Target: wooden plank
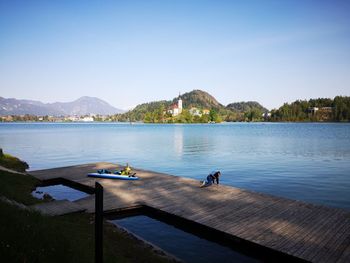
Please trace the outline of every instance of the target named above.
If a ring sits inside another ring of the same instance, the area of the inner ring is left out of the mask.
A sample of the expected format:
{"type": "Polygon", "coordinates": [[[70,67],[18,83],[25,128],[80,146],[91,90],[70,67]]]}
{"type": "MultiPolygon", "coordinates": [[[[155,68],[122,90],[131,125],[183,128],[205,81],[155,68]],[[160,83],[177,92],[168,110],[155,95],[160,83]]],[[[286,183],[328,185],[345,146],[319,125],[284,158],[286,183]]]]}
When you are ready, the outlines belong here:
{"type": "MultiPolygon", "coordinates": [[[[269,217],[260,218],[259,222],[256,222],[255,227],[255,233],[250,233],[251,239],[258,243],[265,240],[268,236],[269,239],[275,233],[272,231],[279,231],[282,227],[287,225],[289,223],[294,222],[297,218],[297,213],[298,209],[296,209],[297,201],[292,200],[294,201],[286,202],[284,206],[269,217]]],[[[245,233],[242,233],[242,237],[246,235],[245,233]]]]}
{"type": "MultiPolygon", "coordinates": [[[[228,201],[222,204],[226,207],[226,211],[225,215],[220,215],[223,220],[226,216],[235,215],[238,217],[244,215],[244,212],[252,209],[251,206],[257,203],[255,201],[256,199],[246,193],[243,192],[240,196],[240,198],[238,199],[228,201]]],[[[215,213],[209,213],[205,218],[201,215],[200,215],[196,217],[191,217],[191,219],[199,222],[200,223],[208,222],[210,219],[216,220],[217,216],[215,213]]],[[[216,206],[220,207],[220,204],[216,206]]]]}
{"type": "Polygon", "coordinates": [[[313,223],[315,219],[319,217],[319,216],[322,211],[321,209],[309,209],[304,212],[306,214],[300,213],[299,219],[292,224],[287,223],[277,234],[281,237],[280,240],[274,240],[274,244],[270,242],[266,242],[266,244],[274,248],[285,252],[291,254],[291,249],[301,242],[303,237],[306,237],[308,232],[306,229],[311,225],[309,224],[317,225],[313,223]]]}
{"type": "Polygon", "coordinates": [[[281,221],[288,219],[292,219],[295,212],[295,207],[296,201],[291,201],[285,203],[280,209],[276,209],[276,211],[271,211],[270,215],[262,215],[257,221],[250,223],[249,233],[243,232],[239,235],[243,237],[249,236],[255,242],[260,243],[259,240],[265,240],[266,236],[270,237],[273,233],[271,230],[280,226],[281,221]],[[251,227],[254,231],[250,231],[251,227]]]}
{"type": "Polygon", "coordinates": [[[268,220],[271,224],[267,223],[266,228],[261,230],[262,233],[256,236],[253,234],[251,239],[258,243],[266,245],[275,249],[277,245],[281,245],[285,239],[285,237],[290,235],[297,230],[298,227],[300,227],[300,221],[305,220],[310,216],[312,216],[312,211],[306,210],[299,207],[299,202],[296,202],[292,208],[290,206],[286,206],[287,209],[284,216],[276,217],[272,216],[268,220]],[[294,225],[297,226],[293,229],[289,228],[294,225]],[[297,213],[294,211],[298,211],[297,213]]]}
{"type": "Polygon", "coordinates": [[[323,242],[319,247],[321,247],[321,251],[318,253],[314,253],[312,259],[312,260],[322,262],[328,262],[343,253],[344,250],[349,244],[350,237],[349,232],[350,228],[349,224],[343,223],[342,225],[338,224],[338,226],[335,231],[331,232],[329,232],[333,235],[329,238],[327,243],[323,242]]]}
{"type": "Polygon", "coordinates": [[[346,247],[344,251],[340,256],[338,260],[335,262],[340,263],[346,263],[350,262],[350,238],[348,238],[347,242],[348,246],[346,247]]]}
{"type": "Polygon", "coordinates": [[[226,211],[226,215],[220,216],[218,216],[211,220],[205,222],[206,225],[211,225],[218,229],[222,231],[228,232],[229,231],[235,235],[236,235],[236,232],[231,229],[236,227],[240,228],[244,228],[246,225],[246,223],[250,216],[261,211],[262,207],[252,206],[249,205],[242,209],[243,210],[238,210],[237,213],[227,213],[226,211]]]}
{"type": "Polygon", "coordinates": [[[223,204],[217,205],[216,207],[212,209],[208,208],[204,209],[198,213],[191,217],[191,216],[188,218],[198,223],[210,226],[216,222],[219,217],[223,220],[233,212],[226,207],[229,206],[225,203],[223,204]]]}
{"type": "Polygon", "coordinates": [[[237,213],[229,215],[221,220],[217,221],[216,227],[223,231],[232,233],[237,236],[239,231],[244,231],[251,222],[255,222],[256,218],[255,217],[260,215],[267,209],[271,208],[282,205],[277,201],[273,199],[269,201],[263,202],[256,202],[252,204],[248,205],[242,210],[238,210],[237,213]]]}
{"type": "Polygon", "coordinates": [[[247,227],[235,230],[236,229],[232,229],[235,233],[235,234],[240,236],[241,237],[247,237],[245,236],[253,237],[253,236],[263,232],[266,228],[266,221],[274,220],[275,218],[279,218],[282,214],[287,212],[291,210],[290,205],[294,205],[295,203],[294,201],[286,202],[278,202],[276,201],[275,203],[267,207],[251,216],[251,217],[244,223],[250,227],[247,227]]]}
{"type": "Polygon", "coordinates": [[[302,242],[293,248],[296,254],[301,254],[299,255],[307,258],[311,258],[313,257],[312,253],[316,250],[313,248],[322,247],[326,243],[327,243],[329,239],[328,235],[333,235],[334,232],[338,231],[338,227],[343,223],[336,219],[340,218],[339,217],[339,213],[335,213],[330,211],[322,213],[323,217],[314,222],[314,228],[310,229],[310,233],[305,237],[303,238],[302,242]],[[303,244],[309,244],[306,246],[303,244]]]}
{"type": "Polygon", "coordinates": [[[308,260],[312,258],[311,254],[315,252],[320,247],[319,240],[319,236],[322,232],[322,239],[327,240],[327,232],[324,231],[331,231],[335,229],[328,222],[334,222],[334,219],[337,218],[337,215],[329,211],[323,211],[322,216],[317,218],[316,220],[310,221],[306,229],[304,229],[302,233],[298,233],[301,237],[298,243],[291,247],[289,251],[293,254],[304,258],[308,260]]]}

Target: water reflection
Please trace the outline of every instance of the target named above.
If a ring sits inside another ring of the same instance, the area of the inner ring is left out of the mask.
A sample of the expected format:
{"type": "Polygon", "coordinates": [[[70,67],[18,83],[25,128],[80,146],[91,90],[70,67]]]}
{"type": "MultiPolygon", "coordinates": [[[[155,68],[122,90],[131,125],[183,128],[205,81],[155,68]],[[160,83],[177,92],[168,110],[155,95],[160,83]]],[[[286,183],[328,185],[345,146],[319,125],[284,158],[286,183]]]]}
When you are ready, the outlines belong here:
{"type": "Polygon", "coordinates": [[[51,197],[56,200],[64,200],[75,201],[85,197],[90,196],[89,195],[83,192],[61,184],[57,185],[47,186],[40,187],[37,187],[32,193],[32,195],[36,198],[40,199],[44,199],[45,195],[49,195],[51,197]]]}
{"type": "Polygon", "coordinates": [[[220,143],[218,142],[216,138],[207,133],[207,131],[199,128],[201,127],[192,127],[195,132],[186,130],[186,126],[180,125],[176,125],[174,129],[174,137],[173,141],[174,145],[174,151],[176,154],[176,156],[182,156],[186,155],[198,157],[210,153],[215,152],[217,147],[220,143]]]}
{"type": "Polygon", "coordinates": [[[177,125],[174,129],[174,137],[173,141],[174,145],[174,151],[177,157],[182,157],[183,153],[183,146],[184,142],[183,135],[183,129],[181,126],[177,125]]]}

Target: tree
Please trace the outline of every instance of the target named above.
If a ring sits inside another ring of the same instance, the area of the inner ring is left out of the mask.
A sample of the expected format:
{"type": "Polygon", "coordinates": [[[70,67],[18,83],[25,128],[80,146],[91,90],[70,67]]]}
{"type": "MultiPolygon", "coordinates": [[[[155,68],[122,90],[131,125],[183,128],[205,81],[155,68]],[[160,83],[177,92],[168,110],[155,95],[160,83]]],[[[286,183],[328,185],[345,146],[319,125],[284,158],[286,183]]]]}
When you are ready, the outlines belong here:
{"type": "Polygon", "coordinates": [[[188,110],[184,109],[183,108],[181,115],[180,113],[177,117],[178,122],[185,123],[192,123],[193,121],[193,117],[188,110]]]}
{"type": "Polygon", "coordinates": [[[336,97],[335,98],[333,104],[334,105],[334,109],[333,109],[335,120],[340,121],[350,121],[350,97],[346,97],[338,96],[336,97]]]}
{"type": "Polygon", "coordinates": [[[152,121],[152,117],[150,112],[147,112],[145,115],[144,120],[142,120],[146,123],[151,123],[152,121]]]}
{"type": "Polygon", "coordinates": [[[209,120],[213,122],[217,122],[218,123],[222,121],[221,117],[219,115],[216,110],[212,109],[211,109],[209,113],[209,120]]]}
{"type": "Polygon", "coordinates": [[[245,114],[245,118],[249,121],[262,121],[263,119],[263,113],[260,109],[256,108],[253,108],[251,109],[247,112],[245,114]]]}

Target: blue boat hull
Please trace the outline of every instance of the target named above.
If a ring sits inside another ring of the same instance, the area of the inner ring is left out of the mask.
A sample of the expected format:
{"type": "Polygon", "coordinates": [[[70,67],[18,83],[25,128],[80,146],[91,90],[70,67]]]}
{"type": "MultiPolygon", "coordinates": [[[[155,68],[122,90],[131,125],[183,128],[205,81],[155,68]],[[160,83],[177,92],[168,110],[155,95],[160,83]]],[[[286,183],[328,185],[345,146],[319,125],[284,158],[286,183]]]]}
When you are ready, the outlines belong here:
{"type": "Polygon", "coordinates": [[[103,174],[97,173],[92,173],[88,174],[89,177],[102,178],[112,179],[127,180],[138,180],[139,178],[135,176],[122,175],[114,174],[109,174],[101,173],[103,174]]]}

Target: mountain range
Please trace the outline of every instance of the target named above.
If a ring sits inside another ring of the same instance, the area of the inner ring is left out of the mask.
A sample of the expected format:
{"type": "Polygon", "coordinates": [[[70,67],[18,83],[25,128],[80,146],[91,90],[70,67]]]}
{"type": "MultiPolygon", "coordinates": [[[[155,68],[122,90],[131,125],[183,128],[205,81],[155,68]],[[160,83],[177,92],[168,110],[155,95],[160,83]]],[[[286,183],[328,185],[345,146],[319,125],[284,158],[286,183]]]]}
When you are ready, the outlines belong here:
{"type": "Polygon", "coordinates": [[[123,111],[112,106],[106,102],[98,98],[92,97],[84,96],[74,101],[67,102],[43,103],[39,101],[29,100],[20,100],[12,98],[5,99],[7,98],[0,97],[0,115],[24,115],[26,114],[40,116],[44,116],[48,115],[53,116],[71,116],[75,115],[80,116],[92,114],[107,115],[122,113],[123,111]]]}

